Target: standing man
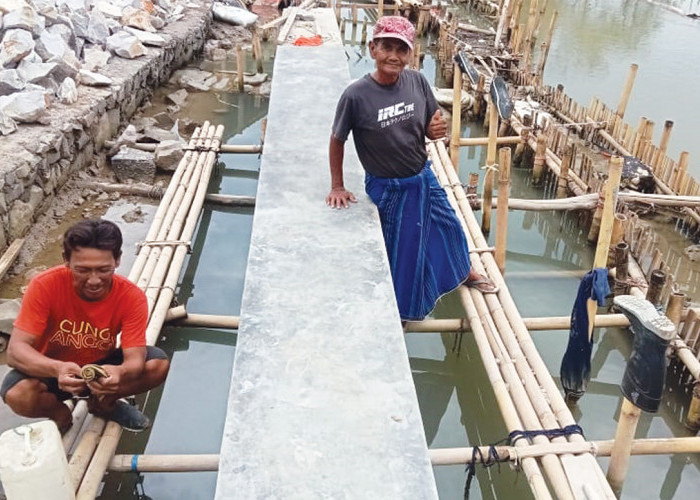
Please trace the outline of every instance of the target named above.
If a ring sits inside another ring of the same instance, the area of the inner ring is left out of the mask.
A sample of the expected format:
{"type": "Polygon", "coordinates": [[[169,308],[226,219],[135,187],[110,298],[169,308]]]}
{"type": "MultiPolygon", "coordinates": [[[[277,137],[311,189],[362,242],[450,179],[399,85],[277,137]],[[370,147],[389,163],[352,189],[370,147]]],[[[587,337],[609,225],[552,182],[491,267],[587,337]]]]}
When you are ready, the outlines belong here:
{"type": "Polygon", "coordinates": [[[467,243],[461,225],[429,166],[424,138],[435,139],[446,136],[446,125],[428,82],[419,72],[405,69],[413,51],[414,28],[410,21],[400,16],[386,16],[377,20],[369,46],[377,69],[348,86],[339,100],[330,138],[329,153],[332,188],[325,201],[332,208],[347,208],[356,201],[354,195],[345,189],[343,181],[344,144],[351,131],[360,161],[366,173],[365,190],[378,208],[400,315],[403,321],[422,320],[434,307],[439,297],[455,288],[463,282],[485,293],[494,293],[498,290],[489,279],[471,270],[467,243]]]}
{"type": "Polygon", "coordinates": [[[85,220],[66,230],[63,241],[64,264],[47,270],[32,279],[24,296],[19,314],[15,322],[8,348],[8,364],[14,368],[5,377],[0,388],[0,395],[15,413],[28,417],[44,417],[52,419],[63,433],[72,425],[72,414],[63,401],[73,397],[87,397],[89,411],[97,416],[117,422],[127,430],[142,431],[150,425],[149,418],[120,398],[145,392],[163,383],[169,370],[169,360],[161,349],[146,345],[145,334],[148,317],[147,298],[138,287],[114,271],[120,264],[122,233],[114,223],[104,220],[85,220]],[[108,375],[88,382],[81,377],[81,368],[87,364],[100,364],[108,375]],[[121,346],[117,348],[117,336],[121,332],[121,346]]]}

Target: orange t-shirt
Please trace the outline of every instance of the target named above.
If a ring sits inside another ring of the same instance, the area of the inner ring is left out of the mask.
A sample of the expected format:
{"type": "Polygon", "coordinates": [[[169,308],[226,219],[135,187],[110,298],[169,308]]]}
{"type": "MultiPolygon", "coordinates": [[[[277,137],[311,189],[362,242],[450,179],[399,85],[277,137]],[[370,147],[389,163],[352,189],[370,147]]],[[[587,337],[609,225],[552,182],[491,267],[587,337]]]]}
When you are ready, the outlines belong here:
{"type": "Polygon", "coordinates": [[[112,288],[105,299],[93,302],[81,299],[73,287],[72,273],[64,264],[44,271],[32,279],[22,301],[20,312],[14,324],[18,328],[41,338],[34,347],[49,358],[64,361],[72,361],[82,366],[105,358],[115,350],[117,335],[121,332],[121,347],[125,348],[146,346],[145,331],[148,319],[147,299],[142,291],[125,277],[114,275],[112,288]]]}

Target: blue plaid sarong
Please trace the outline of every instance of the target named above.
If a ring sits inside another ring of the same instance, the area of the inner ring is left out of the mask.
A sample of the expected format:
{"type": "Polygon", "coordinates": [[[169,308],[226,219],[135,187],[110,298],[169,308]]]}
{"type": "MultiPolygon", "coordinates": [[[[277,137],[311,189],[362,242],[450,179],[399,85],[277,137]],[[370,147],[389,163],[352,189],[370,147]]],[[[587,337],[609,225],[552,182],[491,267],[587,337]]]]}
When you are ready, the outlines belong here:
{"type": "Polygon", "coordinates": [[[421,321],[434,307],[440,296],[452,290],[466,280],[470,271],[470,263],[467,242],[461,225],[443,190],[429,167],[429,161],[417,175],[405,178],[378,178],[366,172],[365,189],[370,198],[378,208],[399,311],[402,321],[421,321]]]}

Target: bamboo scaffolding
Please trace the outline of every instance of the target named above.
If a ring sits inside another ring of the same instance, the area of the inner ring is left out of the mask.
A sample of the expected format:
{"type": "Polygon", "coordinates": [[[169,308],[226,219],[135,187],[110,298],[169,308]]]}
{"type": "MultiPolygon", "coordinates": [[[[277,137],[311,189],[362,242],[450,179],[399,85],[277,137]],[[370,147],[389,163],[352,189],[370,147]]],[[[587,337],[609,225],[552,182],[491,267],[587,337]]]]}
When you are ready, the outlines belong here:
{"type": "MultiPolygon", "coordinates": [[[[551,409],[542,414],[545,423],[544,427],[551,428],[561,426],[574,425],[575,421],[564,401],[545,364],[538,352],[520,316],[492,255],[484,253],[480,260],[475,260],[474,265],[478,273],[485,270],[500,290],[498,294],[479,298],[487,303],[494,316],[496,327],[504,335],[510,359],[521,360],[516,362],[517,374],[525,381],[529,396],[533,398],[538,405],[542,402],[551,409]],[[556,425],[548,425],[553,416],[556,425]],[[530,383],[533,377],[535,383],[530,383]],[[507,336],[512,331],[513,335],[507,336]]],[[[470,245],[483,246],[487,244],[468,203],[463,189],[446,153],[444,144],[438,142],[437,149],[448,176],[448,181],[456,195],[460,210],[469,229],[467,236],[470,245]]],[[[580,467],[582,471],[588,470],[594,475],[591,479],[600,485],[602,495],[609,498],[615,498],[606,483],[602,472],[592,456],[586,455],[581,460],[580,467]]],[[[579,435],[572,435],[567,438],[574,442],[580,442],[584,439],[579,435]]],[[[519,380],[513,380],[514,385],[518,384],[519,380]]]]}
{"type": "MultiPolygon", "coordinates": [[[[193,163],[186,171],[182,179],[181,185],[168,210],[156,238],[144,240],[148,242],[167,242],[190,241],[180,239],[180,234],[197,188],[197,183],[203,172],[206,155],[200,154],[193,163]]],[[[157,297],[161,290],[164,274],[168,267],[173,248],[169,245],[151,245],[140,248],[142,252],[146,248],[152,248],[138,278],[134,277],[134,282],[145,291],[148,302],[149,315],[153,310],[157,297]]],[[[214,133],[210,126],[204,142],[205,149],[211,147],[214,133]]],[[[134,267],[129,277],[131,279],[134,272],[134,267]]],[[[141,252],[137,256],[137,263],[141,252]]]]}
{"type": "MultiPolygon", "coordinates": [[[[497,366],[499,370],[499,376],[488,374],[493,386],[496,381],[499,387],[507,387],[504,394],[503,389],[496,392],[497,400],[509,432],[519,429],[542,429],[537,412],[528,400],[528,395],[519,379],[510,357],[497,334],[497,327],[491,319],[483,296],[476,290],[472,295],[466,288],[460,288],[459,292],[484,363],[497,366]]],[[[542,466],[555,491],[557,498],[573,498],[562,464],[556,456],[548,455],[541,458],[542,466]]],[[[444,169],[445,160],[449,161],[443,144],[439,143],[443,151],[437,151],[434,145],[430,147],[434,167],[442,185],[446,185],[454,180],[449,179],[444,169]]],[[[534,472],[527,475],[536,498],[543,494],[534,489],[536,485],[532,481],[534,472]]],[[[451,203],[458,204],[453,191],[446,190],[451,203]]],[[[479,267],[480,259],[473,259],[472,264],[478,272],[484,272],[479,267]]],[[[541,435],[534,438],[535,442],[550,442],[545,436],[541,435]]],[[[466,229],[467,238],[471,239],[466,229]]],[[[469,246],[474,246],[471,240],[469,246]]],[[[461,218],[464,224],[463,214],[461,218]]]]}
{"type": "MultiPolygon", "coordinates": [[[[195,198],[183,197],[177,209],[179,215],[185,213],[187,217],[184,228],[177,238],[191,238],[198,220],[209,180],[223,132],[223,126],[211,127],[206,123],[201,134],[208,138],[204,141],[206,152],[202,152],[179,166],[178,170],[193,170],[192,163],[201,171],[199,175],[191,176],[180,175],[181,181],[188,177],[188,183],[196,182],[197,190],[195,198]],[[203,167],[199,157],[205,158],[203,167]],[[189,202],[183,210],[184,202],[189,202]]],[[[76,496],[78,500],[95,498],[103,476],[116,449],[121,435],[121,427],[114,422],[108,422],[86,470],[82,473],[82,467],[74,467],[71,471],[75,478],[82,477],[76,496]]],[[[170,277],[174,274],[178,278],[184,259],[179,259],[185,245],[179,245],[169,267],[165,287],[161,286],[157,302],[150,315],[146,336],[148,345],[155,344],[176,286],[170,277]],[[167,304],[162,300],[163,296],[167,297],[167,304]]],[[[153,274],[154,269],[135,265],[131,269],[130,277],[147,278],[146,282],[151,282],[150,277],[144,275],[149,273],[153,274]]],[[[154,223],[157,227],[167,219],[167,213],[172,211],[169,205],[161,215],[158,224],[154,223]]],[[[168,253],[172,253],[172,247],[166,247],[161,254],[166,254],[161,260],[169,260],[168,253]]],[[[181,225],[176,216],[170,227],[181,225]]],[[[170,198],[168,205],[176,201],[176,191],[170,198]]],[[[98,426],[105,422],[101,419],[93,418],[98,426]]],[[[77,447],[82,445],[86,438],[83,438],[77,447]]],[[[141,247],[142,252],[149,247],[141,247]]],[[[195,142],[199,142],[200,137],[197,137],[195,142]]],[[[161,266],[155,266],[156,271],[161,266]]],[[[166,203],[161,202],[161,207],[166,203]]],[[[152,251],[147,253],[153,255],[152,251]]]]}

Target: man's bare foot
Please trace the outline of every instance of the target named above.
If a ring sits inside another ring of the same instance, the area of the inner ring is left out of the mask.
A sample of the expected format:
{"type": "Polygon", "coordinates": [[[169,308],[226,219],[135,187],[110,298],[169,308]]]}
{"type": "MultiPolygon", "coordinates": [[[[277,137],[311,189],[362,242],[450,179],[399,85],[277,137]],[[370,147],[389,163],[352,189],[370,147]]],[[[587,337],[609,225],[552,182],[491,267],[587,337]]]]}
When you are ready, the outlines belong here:
{"type": "Polygon", "coordinates": [[[476,289],[477,290],[484,294],[493,294],[498,293],[499,289],[488,277],[476,272],[472,270],[468,278],[464,283],[467,287],[476,289]]]}

